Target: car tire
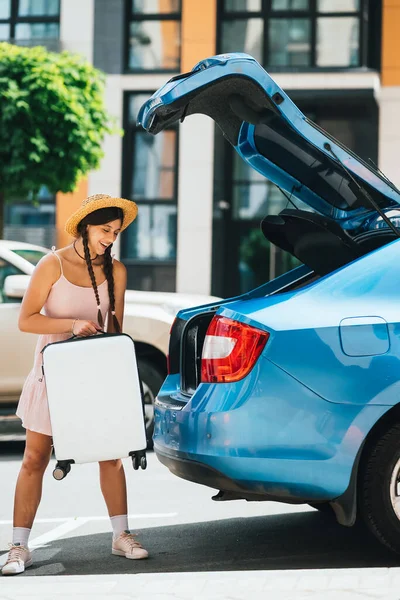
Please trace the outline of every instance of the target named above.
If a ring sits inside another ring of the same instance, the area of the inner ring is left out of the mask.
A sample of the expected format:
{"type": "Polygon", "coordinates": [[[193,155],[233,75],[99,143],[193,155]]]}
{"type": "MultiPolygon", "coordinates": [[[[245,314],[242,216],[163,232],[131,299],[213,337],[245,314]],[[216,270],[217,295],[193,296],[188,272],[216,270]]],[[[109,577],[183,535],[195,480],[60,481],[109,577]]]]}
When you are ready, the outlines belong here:
{"type": "Polygon", "coordinates": [[[396,423],[371,447],[362,464],[359,481],[359,509],[362,519],[370,531],[385,545],[395,552],[400,554],[400,423],[396,423]]]}
{"type": "Polygon", "coordinates": [[[148,449],[153,447],[152,437],[154,429],[154,401],[163,382],[165,377],[155,365],[148,361],[139,357],[138,360],[138,366],[140,377],[142,382],[144,398],[144,407],[146,431],[147,445],[148,449]]]}

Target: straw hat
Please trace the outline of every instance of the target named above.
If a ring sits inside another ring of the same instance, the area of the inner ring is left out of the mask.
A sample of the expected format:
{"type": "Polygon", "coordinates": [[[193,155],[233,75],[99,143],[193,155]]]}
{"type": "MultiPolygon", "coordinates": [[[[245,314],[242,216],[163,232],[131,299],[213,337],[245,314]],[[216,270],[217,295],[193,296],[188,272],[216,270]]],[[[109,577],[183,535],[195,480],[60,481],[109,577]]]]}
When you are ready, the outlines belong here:
{"type": "Polygon", "coordinates": [[[90,196],[83,201],[81,207],[70,216],[65,225],[65,231],[76,239],[79,235],[77,228],[81,220],[89,214],[99,209],[105,208],[116,207],[123,209],[124,216],[121,231],[125,229],[133,222],[137,215],[138,211],[136,203],[130,200],[110,196],[106,194],[97,194],[90,196]]]}

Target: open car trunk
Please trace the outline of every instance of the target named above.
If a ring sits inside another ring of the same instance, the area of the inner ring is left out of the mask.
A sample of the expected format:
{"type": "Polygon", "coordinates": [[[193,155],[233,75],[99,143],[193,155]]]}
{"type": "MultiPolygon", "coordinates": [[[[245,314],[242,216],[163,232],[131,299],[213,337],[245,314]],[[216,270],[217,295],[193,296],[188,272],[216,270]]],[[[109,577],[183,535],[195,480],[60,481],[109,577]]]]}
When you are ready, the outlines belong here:
{"type": "Polygon", "coordinates": [[[383,229],[368,231],[353,237],[345,231],[331,218],[307,211],[286,209],[278,215],[266,216],[261,223],[262,232],[267,239],[278,247],[294,256],[304,264],[311,268],[316,275],[325,275],[347,264],[369,252],[397,239],[395,235],[391,230],[383,229]]]}
{"type": "Polygon", "coordinates": [[[236,53],[216,56],[202,61],[190,72],[173,78],[153,95],[141,108],[137,121],[149,132],[155,134],[176,122],[196,113],[207,115],[214,120],[245,162],[290,195],[290,200],[295,204],[296,198],[315,211],[285,210],[278,216],[266,216],[262,222],[262,231],[268,240],[295,256],[319,275],[323,275],[396,238],[396,230],[387,226],[378,230],[378,210],[396,212],[400,207],[400,192],[377,169],[365,162],[306,118],[255,59],[245,54],[236,53]]]}

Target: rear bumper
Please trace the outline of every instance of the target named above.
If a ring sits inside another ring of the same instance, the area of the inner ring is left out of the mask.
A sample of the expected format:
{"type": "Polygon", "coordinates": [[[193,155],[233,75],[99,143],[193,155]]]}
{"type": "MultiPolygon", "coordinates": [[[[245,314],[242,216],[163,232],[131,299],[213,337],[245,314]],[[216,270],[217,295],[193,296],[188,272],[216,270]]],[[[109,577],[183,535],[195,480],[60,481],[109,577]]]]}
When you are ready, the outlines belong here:
{"type": "Polygon", "coordinates": [[[247,378],[235,384],[201,384],[186,405],[179,411],[179,402],[182,398],[178,391],[178,376],[169,376],[159,394],[159,400],[155,408],[154,448],[159,460],[178,476],[217,489],[270,499],[286,502],[329,501],[341,496],[348,487],[357,454],[369,430],[389,408],[385,406],[361,406],[331,403],[321,398],[265,358],[261,358],[247,378]]]}
{"type": "Polygon", "coordinates": [[[314,498],[293,497],[289,494],[282,493],[261,492],[260,494],[256,489],[249,490],[247,482],[236,481],[231,479],[224,474],[211,467],[206,464],[190,459],[164,454],[159,448],[155,448],[156,454],[159,461],[167,467],[175,475],[183,479],[225,492],[229,492],[227,499],[245,499],[251,501],[278,501],[297,504],[306,503],[314,498]]]}

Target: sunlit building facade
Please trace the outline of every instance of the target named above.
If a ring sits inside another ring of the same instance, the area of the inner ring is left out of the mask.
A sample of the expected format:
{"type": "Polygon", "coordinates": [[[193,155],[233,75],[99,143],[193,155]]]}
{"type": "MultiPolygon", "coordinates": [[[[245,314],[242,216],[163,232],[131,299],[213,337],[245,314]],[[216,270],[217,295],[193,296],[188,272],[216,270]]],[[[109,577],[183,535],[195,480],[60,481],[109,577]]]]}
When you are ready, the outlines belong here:
{"type": "Polygon", "coordinates": [[[49,47],[78,51],[107,75],[106,101],[109,110],[125,132],[124,137],[110,136],[105,140],[102,167],[82,181],[74,194],[58,194],[55,200],[44,193],[39,207],[33,208],[24,202],[7,209],[7,235],[21,235],[33,229],[51,232],[59,245],[68,241],[62,231],[62,223],[86,194],[103,192],[130,198],[139,204],[139,218],[121,237],[118,252],[128,269],[129,287],[148,290],[212,293],[223,296],[240,293],[291,267],[291,258],[266,243],[258,231],[261,217],[284,209],[288,200],[275,188],[241,162],[212,121],[199,114],[153,138],[135,125],[137,112],[142,102],[170,77],[189,70],[201,59],[220,52],[244,51],[258,59],[307,116],[367,160],[372,160],[396,183],[400,184],[396,161],[400,140],[400,45],[397,34],[400,27],[400,0],[195,0],[60,0],[0,0],[0,37],[20,43],[35,43],[32,37],[45,38],[49,47]]]}

